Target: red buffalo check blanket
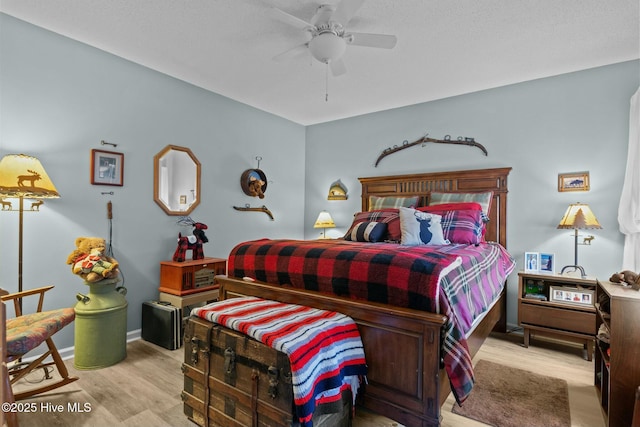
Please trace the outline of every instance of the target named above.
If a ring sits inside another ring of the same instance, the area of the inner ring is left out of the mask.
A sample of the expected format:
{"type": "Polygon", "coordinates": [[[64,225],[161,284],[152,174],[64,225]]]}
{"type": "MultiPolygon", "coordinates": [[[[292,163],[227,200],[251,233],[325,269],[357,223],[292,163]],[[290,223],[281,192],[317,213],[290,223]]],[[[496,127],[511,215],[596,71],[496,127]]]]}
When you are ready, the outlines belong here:
{"type": "Polygon", "coordinates": [[[263,239],[239,244],[233,248],[228,259],[228,275],[232,277],[247,277],[273,284],[289,285],[298,288],[443,314],[447,317],[442,348],[444,364],[454,395],[459,403],[463,402],[471,391],[474,383],[473,367],[466,340],[475,323],[487,312],[502,291],[506,279],[515,267],[515,262],[503,246],[489,242],[477,245],[409,246],[387,243],[368,243],[339,240],[317,240],[311,241],[263,239]]]}
{"type": "Polygon", "coordinates": [[[294,402],[298,418],[303,427],[313,427],[312,419],[317,401],[328,402],[341,398],[341,391],[346,387],[351,387],[354,399],[358,389],[350,385],[358,382],[356,377],[366,375],[366,364],[362,342],[355,322],[349,317],[339,313],[297,305],[250,297],[240,297],[217,302],[192,310],[191,314],[242,333],[288,355],[291,367],[294,402]]]}

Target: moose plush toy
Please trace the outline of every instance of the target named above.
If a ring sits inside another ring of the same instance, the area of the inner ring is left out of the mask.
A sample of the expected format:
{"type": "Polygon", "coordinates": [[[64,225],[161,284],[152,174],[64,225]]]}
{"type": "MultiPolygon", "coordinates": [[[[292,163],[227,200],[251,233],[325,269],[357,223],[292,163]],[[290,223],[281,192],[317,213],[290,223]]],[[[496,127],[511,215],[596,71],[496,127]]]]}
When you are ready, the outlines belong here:
{"type": "Polygon", "coordinates": [[[181,218],[177,223],[191,225],[194,227],[192,235],[184,236],[179,232],[178,239],[178,244],[173,256],[173,261],[178,262],[184,262],[186,258],[186,252],[190,249],[192,252],[192,260],[204,259],[203,244],[208,242],[208,239],[205,234],[204,230],[207,230],[207,225],[203,223],[193,221],[190,217],[181,218]]]}
{"type": "Polygon", "coordinates": [[[640,275],[634,272],[627,270],[623,270],[623,271],[615,273],[610,277],[609,281],[616,283],[625,283],[631,286],[634,290],[640,290],[640,275]]]}

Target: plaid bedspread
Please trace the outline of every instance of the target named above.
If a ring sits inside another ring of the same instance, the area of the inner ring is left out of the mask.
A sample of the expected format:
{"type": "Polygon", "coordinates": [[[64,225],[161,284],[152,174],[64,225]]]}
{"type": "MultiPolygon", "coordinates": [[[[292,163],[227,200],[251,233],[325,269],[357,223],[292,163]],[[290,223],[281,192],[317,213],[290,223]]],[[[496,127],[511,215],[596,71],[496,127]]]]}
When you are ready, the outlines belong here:
{"type": "MultiPolygon", "coordinates": [[[[297,305],[283,303],[251,297],[241,297],[217,302],[192,310],[191,314],[240,332],[288,355],[290,360],[294,401],[297,415],[302,427],[313,427],[312,417],[319,397],[323,403],[329,401],[333,398],[341,399],[341,390],[357,381],[357,375],[366,375],[366,364],[362,342],[355,322],[344,314],[297,305]]],[[[351,387],[354,399],[358,388],[351,387]]]]}
{"type": "Polygon", "coordinates": [[[235,277],[249,277],[272,284],[289,284],[293,287],[443,314],[448,317],[444,333],[443,360],[456,399],[460,404],[466,399],[474,384],[473,367],[466,340],[475,320],[485,312],[501,292],[506,278],[515,269],[515,262],[503,247],[496,243],[484,243],[479,245],[409,246],[386,243],[368,243],[339,240],[319,240],[309,241],[265,239],[238,244],[231,252],[228,261],[228,275],[235,277]]]}

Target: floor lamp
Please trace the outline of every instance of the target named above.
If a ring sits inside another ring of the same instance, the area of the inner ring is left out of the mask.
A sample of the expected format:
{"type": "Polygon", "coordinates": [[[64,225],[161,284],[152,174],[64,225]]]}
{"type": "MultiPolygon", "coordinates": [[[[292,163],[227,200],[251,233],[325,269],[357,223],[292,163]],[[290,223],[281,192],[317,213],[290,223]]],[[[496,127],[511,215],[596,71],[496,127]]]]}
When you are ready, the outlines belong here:
{"type": "MultiPolygon", "coordinates": [[[[584,268],[578,264],[578,229],[602,229],[602,228],[594,214],[587,204],[579,203],[570,204],[566,211],[557,228],[560,229],[574,229],[574,265],[569,265],[562,268],[561,275],[567,269],[580,270],[582,278],[586,278],[586,274],[584,268]]],[[[592,235],[589,244],[593,238],[592,235]]]]}
{"type": "MultiPolygon", "coordinates": [[[[24,199],[38,199],[30,205],[29,211],[38,211],[43,199],[48,198],[59,198],[60,196],[39,160],[34,157],[22,154],[10,154],[3,157],[0,161],[0,201],[3,211],[19,211],[18,271],[18,292],[23,291],[23,227],[24,199]],[[18,199],[18,206],[16,210],[11,201],[4,199],[18,199]]],[[[21,312],[23,307],[21,298],[18,303],[21,312]]]]}

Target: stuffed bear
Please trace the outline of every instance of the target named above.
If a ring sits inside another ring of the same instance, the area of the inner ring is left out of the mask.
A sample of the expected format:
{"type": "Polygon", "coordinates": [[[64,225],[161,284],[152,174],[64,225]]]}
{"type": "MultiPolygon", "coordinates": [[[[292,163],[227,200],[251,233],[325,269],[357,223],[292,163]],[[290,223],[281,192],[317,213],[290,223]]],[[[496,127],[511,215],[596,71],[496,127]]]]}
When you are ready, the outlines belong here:
{"type": "Polygon", "coordinates": [[[629,270],[625,270],[618,273],[614,273],[610,278],[609,281],[616,283],[625,283],[631,287],[636,290],[640,290],[640,275],[629,270]]]}
{"type": "Polygon", "coordinates": [[[77,248],[67,257],[67,264],[71,265],[72,272],[78,275],[88,282],[92,283],[100,281],[104,279],[116,278],[119,272],[118,268],[119,266],[118,262],[113,258],[105,255],[106,246],[105,239],[97,237],[78,237],[75,242],[77,248]]]}
{"type": "Polygon", "coordinates": [[[265,182],[252,176],[250,179],[248,186],[249,195],[254,197],[256,196],[260,198],[261,199],[265,197],[264,195],[263,188],[262,188],[265,182]]]}

